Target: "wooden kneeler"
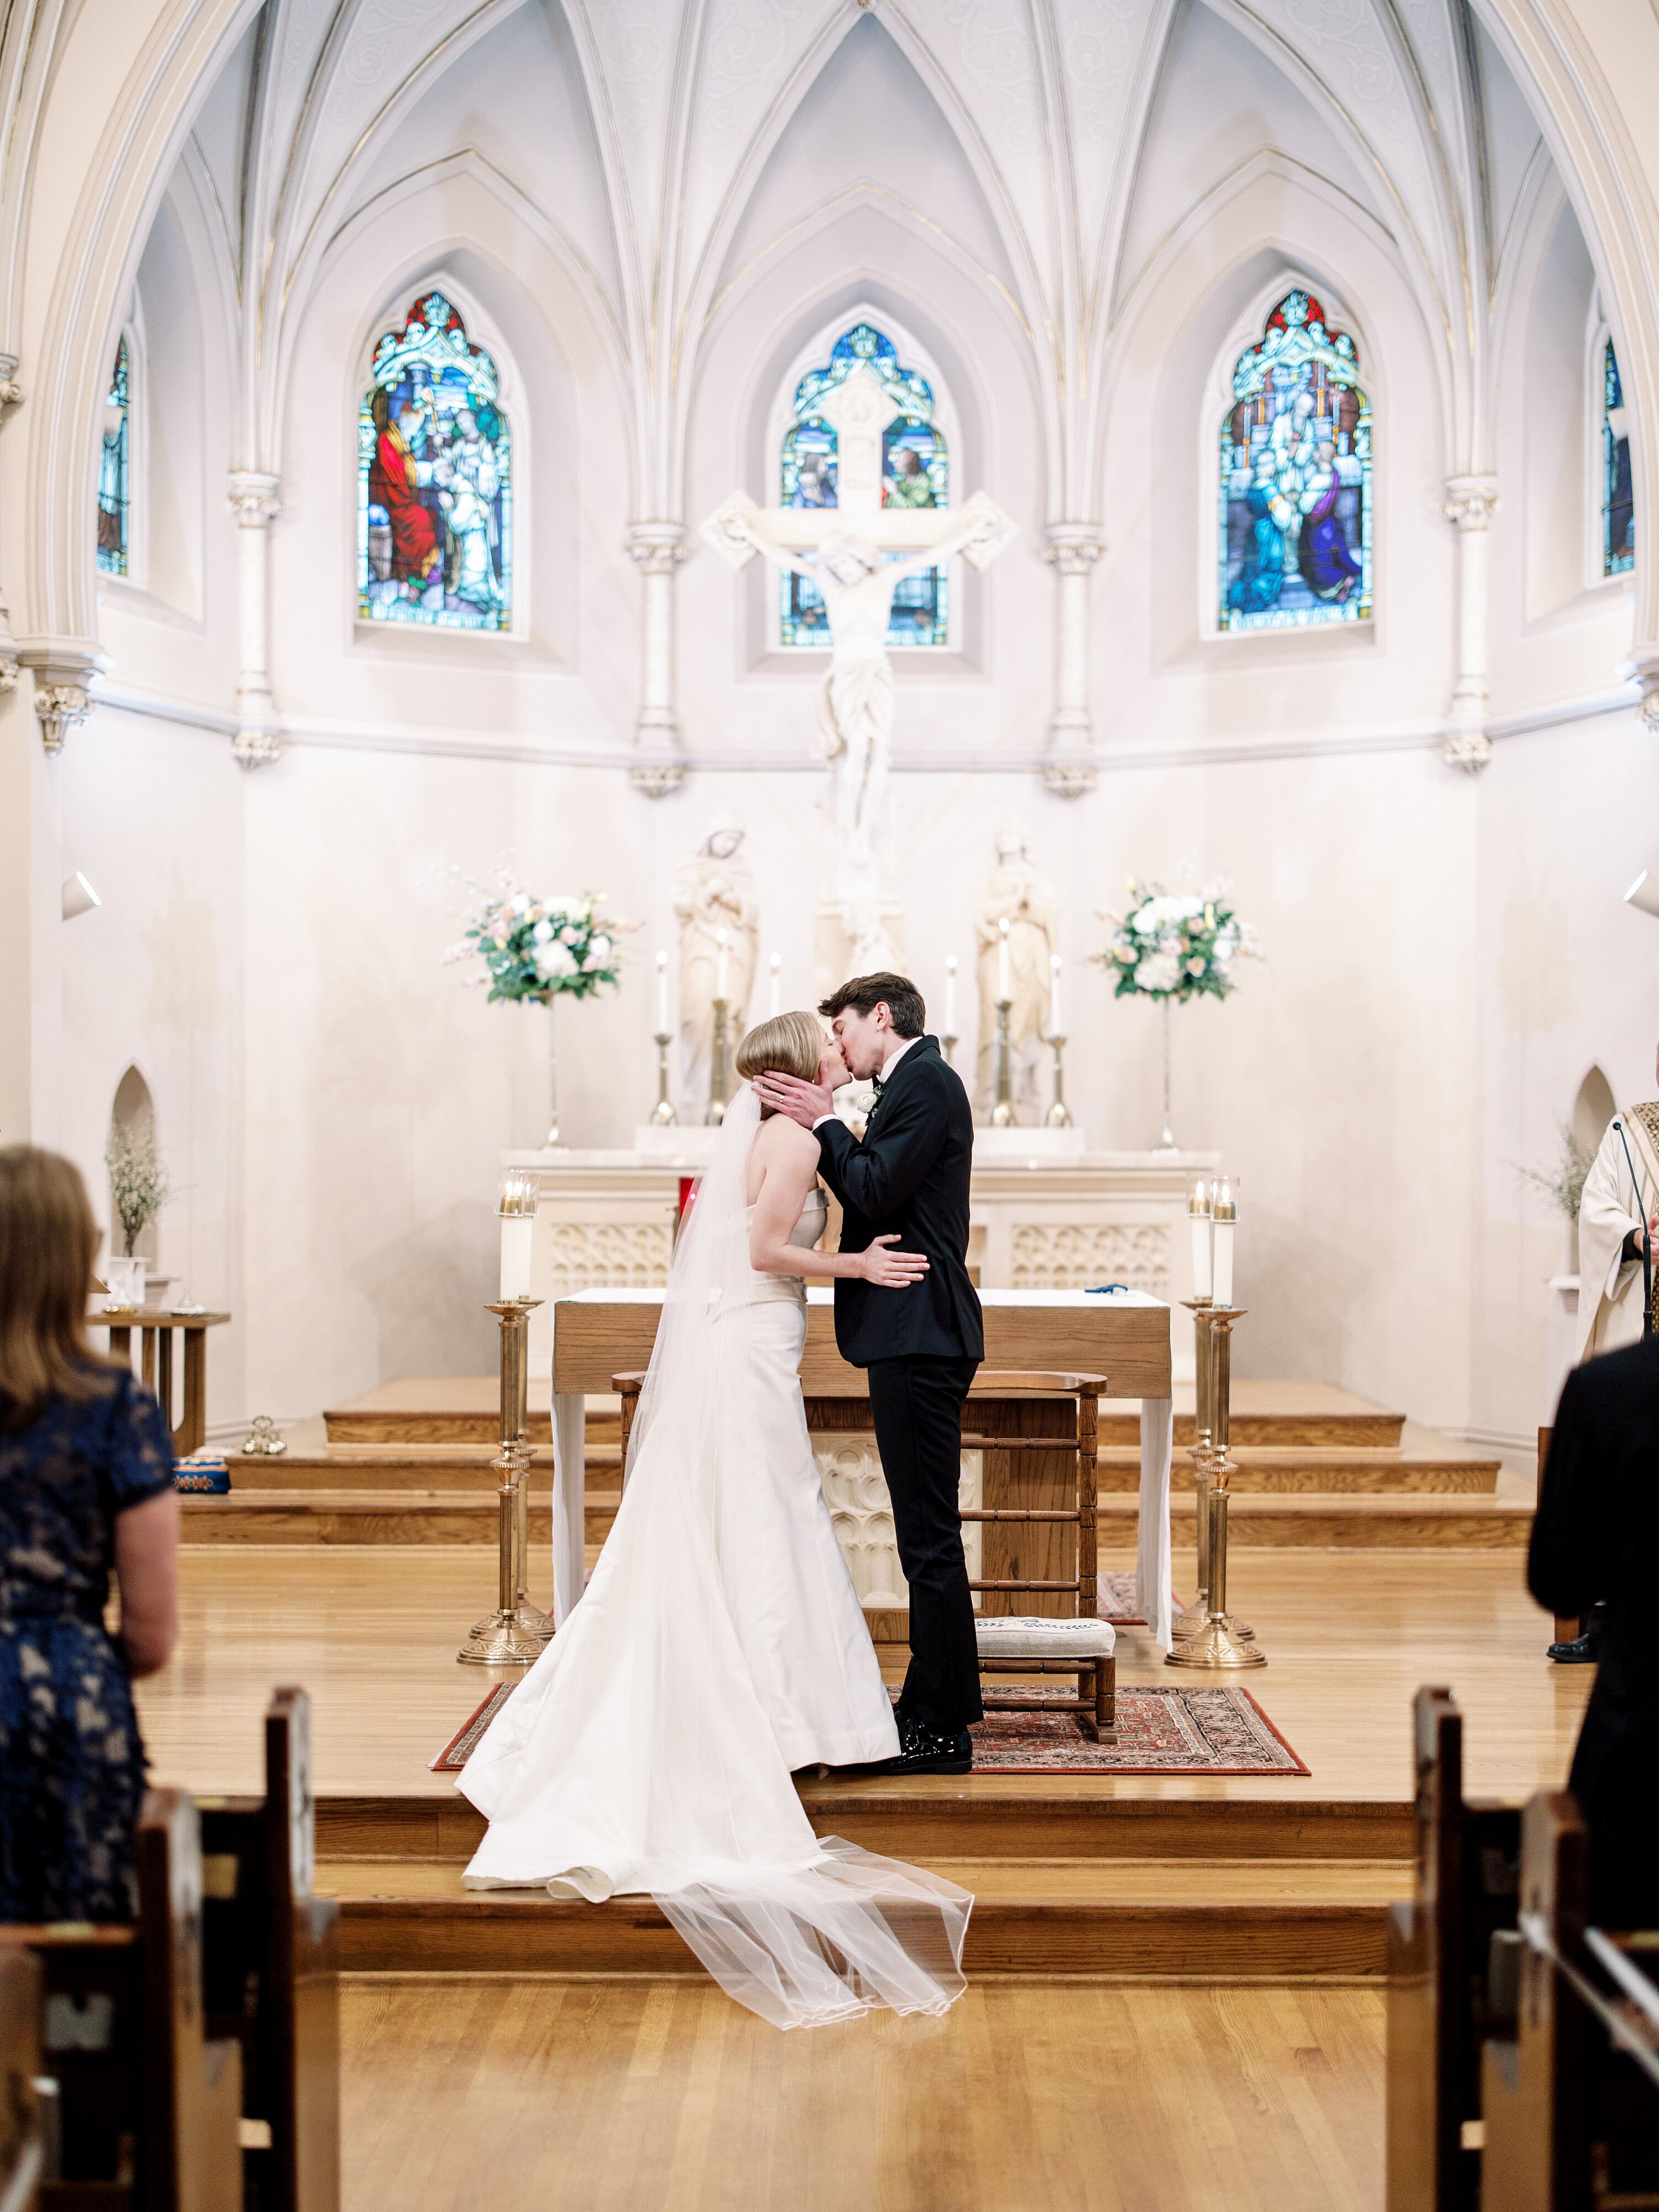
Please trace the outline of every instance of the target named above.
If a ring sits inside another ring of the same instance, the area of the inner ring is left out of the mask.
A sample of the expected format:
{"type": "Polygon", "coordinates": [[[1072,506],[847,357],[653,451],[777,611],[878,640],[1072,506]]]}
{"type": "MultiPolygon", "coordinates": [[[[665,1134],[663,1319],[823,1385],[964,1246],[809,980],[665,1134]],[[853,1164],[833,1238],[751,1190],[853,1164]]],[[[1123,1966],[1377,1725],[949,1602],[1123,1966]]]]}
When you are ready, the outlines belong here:
{"type": "MultiPolygon", "coordinates": [[[[966,1409],[961,1449],[1005,1454],[1030,1466],[1029,1455],[1075,1456],[1077,1471],[1075,1504],[1061,1507],[997,1506],[963,1509],[962,1520],[1006,1530],[1076,1529],[1075,1571],[1067,1577],[1012,1575],[975,1580],[970,1588],[1002,1597],[1029,1594],[1070,1603],[1069,1614],[1051,1617],[981,1615],[975,1622],[981,1673],[1073,1676],[1077,1683],[1076,1698],[1064,1700],[994,1690],[986,1699],[987,1711],[1073,1714],[1091,1741],[1115,1741],[1115,1632],[1097,1616],[1097,1503],[1099,1399],[1104,1377],[1059,1372],[982,1370],[975,1376],[966,1409]],[[1067,1433],[984,1432],[986,1401],[1051,1401],[1056,1398],[1076,1401],[1067,1433]],[[972,1425],[975,1400],[981,1405],[981,1425],[972,1425]]],[[[623,1480],[644,1374],[629,1370],[611,1376],[611,1387],[620,1395],[623,1480]]],[[[844,1392],[810,1400],[842,1416],[838,1425],[846,1427],[853,1401],[844,1392]]]]}

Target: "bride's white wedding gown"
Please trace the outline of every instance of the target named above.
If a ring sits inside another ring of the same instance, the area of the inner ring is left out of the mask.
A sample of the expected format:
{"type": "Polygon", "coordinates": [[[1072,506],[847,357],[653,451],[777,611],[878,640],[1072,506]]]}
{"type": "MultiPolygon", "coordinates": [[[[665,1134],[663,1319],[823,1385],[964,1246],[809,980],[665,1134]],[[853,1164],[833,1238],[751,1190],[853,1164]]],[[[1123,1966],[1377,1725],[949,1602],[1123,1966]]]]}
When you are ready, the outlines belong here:
{"type": "MultiPolygon", "coordinates": [[[[879,1760],[899,1748],[889,1698],[819,1485],[797,1376],[807,1316],[802,1279],[757,1274],[748,1265],[747,1157],[760,1116],[748,1085],[732,1103],[678,1250],[635,1429],[623,1502],[584,1595],[471,1754],[459,1787],[491,1822],[465,1878],[469,1887],[534,1885],[591,1900],[649,1892],[723,1987],[780,2026],[823,2023],[880,2004],[941,2013],[963,1988],[959,1959],[971,1899],[937,1876],[814,1834],[791,1778],[791,1768],[879,1760]]],[[[809,1247],[823,1233],[826,1201],[814,1190],[790,1240],[809,1247]]]]}

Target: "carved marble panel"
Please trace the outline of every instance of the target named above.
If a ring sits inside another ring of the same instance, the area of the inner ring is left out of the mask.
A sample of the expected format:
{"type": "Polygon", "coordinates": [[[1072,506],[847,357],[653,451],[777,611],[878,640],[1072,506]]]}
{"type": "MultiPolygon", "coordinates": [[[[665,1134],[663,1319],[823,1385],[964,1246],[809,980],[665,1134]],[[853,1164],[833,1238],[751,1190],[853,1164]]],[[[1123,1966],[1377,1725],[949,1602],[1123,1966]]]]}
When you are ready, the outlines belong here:
{"type": "Polygon", "coordinates": [[[588,1222],[556,1221],[549,1224],[550,1296],[556,1298],[592,1288],[660,1288],[666,1284],[672,1254],[672,1230],[666,1222],[651,1220],[629,1222],[588,1222]]]}
{"type": "MultiPolygon", "coordinates": [[[[890,1502],[873,1432],[814,1437],[813,1446],[825,1499],[860,1602],[866,1611],[907,1611],[908,1585],[899,1563],[890,1502]]],[[[982,1498],[982,1454],[974,1450],[962,1454],[958,1497],[961,1507],[978,1507],[982,1498]]],[[[970,1522],[963,1529],[964,1551],[970,1578],[980,1577],[982,1524],[970,1522]]]]}
{"type": "Polygon", "coordinates": [[[1012,1287],[1018,1289],[1086,1289],[1115,1281],[1164,1299],[1170,1295],[1170,1231],[1164,1224],[1085,1223],[1047,1221],[1016,1223],[1012,1229],[1012,1287]]]}

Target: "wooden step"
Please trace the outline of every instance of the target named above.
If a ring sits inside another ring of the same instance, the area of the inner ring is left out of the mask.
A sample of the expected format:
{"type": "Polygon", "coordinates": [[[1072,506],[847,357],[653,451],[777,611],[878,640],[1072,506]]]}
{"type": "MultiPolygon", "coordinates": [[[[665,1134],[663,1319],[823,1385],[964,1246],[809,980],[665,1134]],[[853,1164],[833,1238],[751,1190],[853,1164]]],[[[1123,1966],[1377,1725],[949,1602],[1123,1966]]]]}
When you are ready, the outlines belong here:
{"type": "MultiPolygon", "coordinates": [[[[1233,1492],[1334,1494],[1489,1494],[1495,1491],[1502,1461],[1448,1442],[1435,1431],[1408,1422],[1401,1449],[1321,1446],[1230,1444],[1233,1492]]],[[[1134,1491],[1139,1486],[1139,1446],[1115,1446],[1102,1451],[1098,1481],[1102,1492],[1134,1491]]],[[[1177,1446],[1172,1464],[1172,1489],[1177,1492],[1194,1489],[1194,1467],[1188,1453],[1177,1446]]]]}
{"type": "MultiPolygon", "coordinates": [[[[911,1779],[801,1776],[796,1785],[815,1833],[842,1838],[885,1856],[915,1861],[947,1857],[1198,1861],[1395,1861],[1408,1871],[1415,1847],[1414,1808],[1406,1800],[1334,1799],[1318,1796],[1236,1798],[1119,1794],[1126,1789],[1158,1791],[1158,1782],[1085,1777],[988,1776],[911,1779]]],[[[316,1803],[317,1850],[327,1859],[469,1858],[484,1834],[484,1816],[458,1792],[441,1796],[319,1796],[316,1803]]],[[[454,1725],[466,1717],[464,1698],[455,1705],[454,1725]]]]}
{"type": "MultiPolygon", "coordinates": [[[[1283,1495],[1257,1492],[1236,1496],[1230,1510],[1230,1544],[1235,1547],[1277,1547],[1322,1549],[1525,1549],[1531,1537],[1532,1508],[1488,1496],[1283,1495]]],[[[1136,1540],[1138,1516],[1104,1498],[1097,1517],[1102,1549],[1127,1548],[1136,1540]]],[[[1177,1548],[1195,1542],[1195,1498],[1190,1492],[1171,1498],[1171,1539],[1177,1548]]]]}
{"type": "MultiPolygon", "coordinates": [[[[950,1857],[927,1863],[975,1895],[963,1966],[970,1973],[1143,1976],[1381,1976],[1388,1903],[1409,1892],[1410,1873],[1402,1861],[1108,1861],[950,1857]]],[[[617,1898],[599,1905],[551,1899],[542,1890],[470,1892],[462,1887],[462,1858],[319,1860],[315,1890],[341,1901],[341,1969],[347,1972],[674,1973],[696,1970],[678,1935],[648,1897],[617,1898]]]]}

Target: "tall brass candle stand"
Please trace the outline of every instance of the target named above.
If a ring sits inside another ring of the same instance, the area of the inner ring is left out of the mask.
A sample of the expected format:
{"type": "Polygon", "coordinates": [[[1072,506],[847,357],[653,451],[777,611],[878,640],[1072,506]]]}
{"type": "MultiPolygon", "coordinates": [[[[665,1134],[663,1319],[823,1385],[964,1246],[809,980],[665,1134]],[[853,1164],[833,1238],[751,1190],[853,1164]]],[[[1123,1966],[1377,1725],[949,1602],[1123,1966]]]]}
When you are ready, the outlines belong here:
{"type": "Polygon", "coordinates": [[[1195,1382],[1194,1442],[1189,1452],[1194,1463],[1196,1504],[1196,1585],[1193,1606],[1175,1617],[1172,1632],[1177,1643],[1195,1635],[1207,1620],[1207,1593],[1209,1586],[1209,1501],[1212,1486],[1212,1334],[1201,1320],[1212,1304],[1209,1297],[1195,1298],[1183,1302],[1194,1316],[1195,1382]]]}
{"type": "Polygon", "coordinates": [[[1214,1339],[1211,1352],[1211,1404],[1213,1442],[1211,1455],[1212,1487],[1208,1501],[1208,1584],[1203,1626],[1166,1655],[1166,1665],[1207,1670],[1240,1670],[1267,1663],[1248,1625],[1227,1613],[1228,1512],[1232,1463],[1229,1460],[1231,1333],[1246,1309],[1213,1307],[1195,1316],[1198,1324],[1214,1339]]]}
{"type": "Polygon", "coordinates": [[[1011,999],[1000,999],[996,1003],[998,1034],[997,1038],[996,1100],[991,1115],[991,1127],[1001,1128],[1013,1126],[1015,1119],[1012,1094],[1012,1065],[1010,1034],[1011,999]]]}
{"type": "Polygon", "coordinates": [[[653,1038],[658,1051],[658,1075],[659,1094],[651,1118],[653,1126],[665,1127],[676,1125],[678,1117],[670,1096],[668,1051],[672,1040],[670,1032],[659,1031],[653,1038]]]}
{"type": "Polygon", "coordinates": [[[1048,1039],[1054,1053],[1054,1093],[1052,1102],[1046,1116],[1046,1125],[1051,1127],[1070,1127],[1073,1124],[1073,1118],[1065,1100],[1064,1087],[1063,1051],[1066,1040],[1063,1035],[1054,1035],[1048,1039]]]}
{"type": "Polygon", "coordinates": [[[723,997],[713,1000],[714,1022],[709,1102],[703,1118],[705,1126],[719,1126],[723,1122],[729,1088],[727,1068],[727,1002],[723,997]]]}
{"type": "Polygon", "coordinates": [[[553,1634],[552,1620],[527,1602],[528,1489],[532,1454],[527,1431],[527,1317],[541,1300],[522,1297],[489,1306],[499,1324],[501,1449],[492,1465],[501,1473],[497,1610],[477,1624],[458,1655],[459,1661],[498,1667],[532,1664],[553,1634]]]}

